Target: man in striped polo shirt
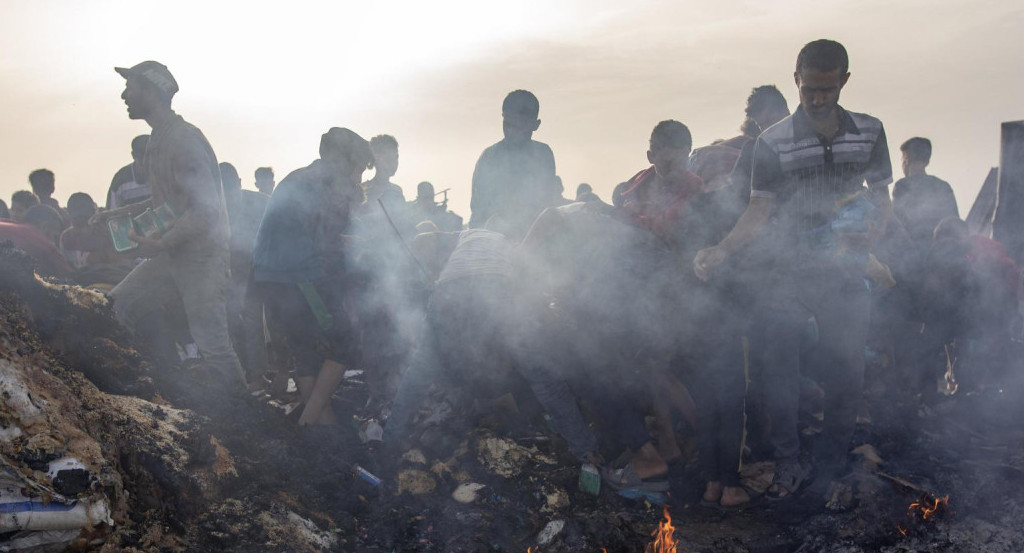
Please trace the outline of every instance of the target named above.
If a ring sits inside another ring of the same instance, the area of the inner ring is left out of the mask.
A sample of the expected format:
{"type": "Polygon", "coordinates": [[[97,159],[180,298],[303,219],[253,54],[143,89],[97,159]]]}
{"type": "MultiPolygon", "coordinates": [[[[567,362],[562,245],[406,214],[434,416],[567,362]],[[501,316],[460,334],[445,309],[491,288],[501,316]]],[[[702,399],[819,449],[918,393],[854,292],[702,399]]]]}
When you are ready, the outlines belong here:
{"type": "Polygon", "coordinates": [[[762,133],[755,144],[750,204],[731,232],[717,245],[697,253],[693,268],[701,279],[716,278],[714,271],[729,255],[755,240],[773,250],[773,262],[761,275],[765,299],[765,345],[760,353],[764,365],[759,384],[772,422],[771,441],[776,461],[775,481],[768,492],[769,498],[782,499],[797,491],[811,472],[798,459],[800,446],[797,425],[801,368],[800,340],[809,318],[813,316],[818,326],[818,345],[808,357],[814,366],[807,368],[825,388],[825,419],[822,433],[814,444],[813,457],[819,483],[829,484],[843,471],[861,400],[864,370],[863,352],[869,317],[870,288],[865,278],[867,251],[881,235],[892,208],[887,187],[893,179],[883,124],[872,116],[847,111],[838,105],[841,90],[850,78],[847,50],[839,43],[828,39],[807,43],[798,56],[794,78],[799,91],[800,109],[762,133]],[[843,203],[863,192],[869,199],[851,219],[843,203]],[[850,251],[865,263],[850,265],[850,251]]]}

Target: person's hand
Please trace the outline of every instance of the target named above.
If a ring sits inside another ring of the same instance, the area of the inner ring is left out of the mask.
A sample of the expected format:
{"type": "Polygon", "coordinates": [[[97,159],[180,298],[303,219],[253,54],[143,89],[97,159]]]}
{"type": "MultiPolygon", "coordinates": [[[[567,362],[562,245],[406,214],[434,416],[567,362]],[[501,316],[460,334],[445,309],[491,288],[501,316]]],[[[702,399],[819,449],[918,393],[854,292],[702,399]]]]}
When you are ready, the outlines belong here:
{"type": "Polygon", "coordinates": [[[162,242],[159,237],[148,237],[139,234],[133,229],[129,235],[130,239],[138,244],[138,247],[129,252],[135,257],[152,258],[164,250],[162,242]]]}
{"type": "Polygon", "coordinates": [[[708,281],[713,271],[724,261],[727,256],[727,252],[719,246],[714,246],[699,251],[694,259],[693,266],[696,276],[703,281],[708,281]]]}

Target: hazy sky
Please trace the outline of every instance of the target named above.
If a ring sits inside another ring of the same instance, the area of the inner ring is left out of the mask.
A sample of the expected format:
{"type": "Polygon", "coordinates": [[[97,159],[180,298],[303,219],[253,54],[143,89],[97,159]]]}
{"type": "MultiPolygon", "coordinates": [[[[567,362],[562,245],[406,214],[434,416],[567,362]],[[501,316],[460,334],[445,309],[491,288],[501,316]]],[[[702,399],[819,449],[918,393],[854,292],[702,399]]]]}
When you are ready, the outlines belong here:
{"type": "Polygon", "coordinates": [[[542,126],[534,137],[551,145],[569,196],[579,182],[589,182],[607,200],[613,186],[643,168],[650,129],[661,119],[677,119],[689,125],[697,146],[738,134],[746,95],[754,85],[776,83],[795,108],[797,100],[792,75],[796,53],[805,42],[822,37],[842,41],[850,52],[852,77],[841,98],[845,108],[874,114],[884,122],[898,174],[898,144],[913,135],[929,136],[935,145],[932,172],[952,182],[964,216],[989,168],[998,164],[1000,122],[1024,119],[1024,8],[1019,1],[970,0],[856,1],[691,1],[525,0],[498,3],[473,0],[434,0],[430,2],[307,2],[3,0],[0,48],[0,197],[26,187],[30,170],[46,166],[57,173],[57,197],[63,204],[70,192],[87,191],[102,205],[113,172],[130,161],[129,140],[149,130],[143,122],[128,120],[120,95],[124,82],[112,69],[152,58],[167,64],[181,86],[173,107],[205,132],[221,161],[234,162],[249,189],[256,166],[273,165],[279,178],[315,159],[320,135],[330,126],[347,126],[366,137],[392,133],[400,143],[401,166],[395,179],[412,199],[417,182],[430,179],[438,190],[451,187],[451,207],[467,218],[473,164],[483,149],[501,138],[500,104],[507,91],[522,87],[540,97],[542,126]]]}

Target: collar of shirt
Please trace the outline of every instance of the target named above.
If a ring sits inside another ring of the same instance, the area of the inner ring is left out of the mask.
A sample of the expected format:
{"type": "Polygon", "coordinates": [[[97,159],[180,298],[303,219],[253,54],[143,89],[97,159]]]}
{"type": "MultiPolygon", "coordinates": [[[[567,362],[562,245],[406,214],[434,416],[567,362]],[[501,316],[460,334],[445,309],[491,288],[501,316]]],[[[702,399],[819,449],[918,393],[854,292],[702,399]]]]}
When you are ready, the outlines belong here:
{"type": "MultiPolygon", "coordinates": [[[[795,140],[799,140],[807,138],[819,138],[820,136],[814,129],[809,118],[806,114],[801,106],[796,109],[793,115],[793,131],[795,140]]],[[[849,113],[839,105],[835,106],[839,114],[839,125],[836,132],[835,137],[838,137],[844,134],[853,134],[857,135],[861,134],[860,130],[849,113]]]]}

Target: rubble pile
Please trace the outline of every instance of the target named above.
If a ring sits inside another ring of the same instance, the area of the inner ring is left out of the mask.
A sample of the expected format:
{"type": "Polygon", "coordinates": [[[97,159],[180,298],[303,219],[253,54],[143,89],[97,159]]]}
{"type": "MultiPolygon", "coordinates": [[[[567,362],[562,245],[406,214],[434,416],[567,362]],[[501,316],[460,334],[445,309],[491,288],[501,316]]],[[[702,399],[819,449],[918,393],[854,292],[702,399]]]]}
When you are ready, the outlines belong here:
{"type": "MultiPolygon", "coordinates": [[[[0,502],[0,551],[237,551],[498,552],[644,552],[664,515],[655,498],[626,499],[605,488],[598,497],[579,490],[579,466],[540,418],[509,411],[483,420],[518,420],[512,432],[500,425],[436,417],[421,427],[421,442],[400,451],[358,433],[362,422],[382,419],[383,412],[365,412],[366,388],[350,378],[333,398],[337,412],[352,423],[339,429],[299,428],[265,397],[219,395],[214,402],[193,374],[150,365],[116,324],[103,297],[81,288],[39,280],[21,253],[0,247],[0,502]]],[[[1004,415],[1020,400],[1012,391],[957,396],[932,408],[918,408],[915,400],[892,387],[867,394],[872,423],[859,428],[858,470],[851,479],[852,508],[834,512],[825,508],[820,494],[803,493],[794,500],[727,513],[698,505],[702,483],[690,464],[674,468],[668,505],[679,551],[727,553],[1024,551],[1024,433],[1004,415]],[[925,495],[949,500],[940,512],[924,520],[909,509],[925,495]]],[[[762,462],[744,466],[744,483],[754,490],[767,487],[772,465],[762,462]]]]}

